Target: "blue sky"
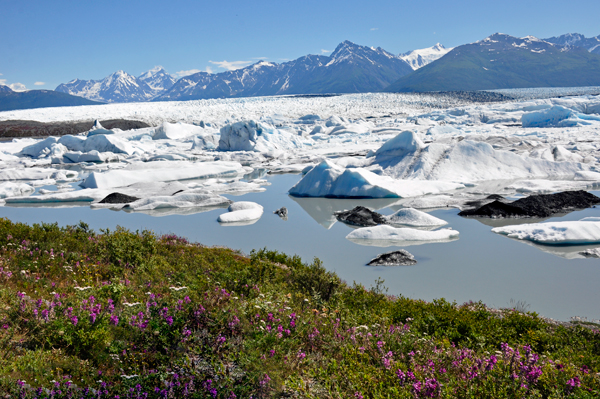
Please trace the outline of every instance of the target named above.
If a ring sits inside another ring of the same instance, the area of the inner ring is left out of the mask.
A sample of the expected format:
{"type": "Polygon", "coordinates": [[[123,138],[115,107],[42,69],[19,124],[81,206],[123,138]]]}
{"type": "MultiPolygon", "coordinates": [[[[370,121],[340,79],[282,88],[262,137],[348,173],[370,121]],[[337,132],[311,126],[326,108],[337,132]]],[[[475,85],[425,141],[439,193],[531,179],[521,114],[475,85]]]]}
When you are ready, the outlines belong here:
{"type": "Polygon", "coordinates": [[[519,0],[479,1],[463,0],[413,0],[329,1],[325,0],[229,1],[127,1],[61,1],[0,0],[0,84],[10,84],[14,87],[53,89],[59,84],[75,79],[100,79],[117,70],[123,70],[136,76],[157,65],[162,65],[172,74],[181,76],[187,72],[199,70],[217,72],[263,59],[278,63],[308,54],[327,54],[345,39],[358,44],[379,47],[396,54],[431,46],[438,42],[450,47],[477,41],[497,32],[518,36],[532,35],[543,38],[576,32],[589,36],[600,35],[600,1],[596,0],[519,0]]]}

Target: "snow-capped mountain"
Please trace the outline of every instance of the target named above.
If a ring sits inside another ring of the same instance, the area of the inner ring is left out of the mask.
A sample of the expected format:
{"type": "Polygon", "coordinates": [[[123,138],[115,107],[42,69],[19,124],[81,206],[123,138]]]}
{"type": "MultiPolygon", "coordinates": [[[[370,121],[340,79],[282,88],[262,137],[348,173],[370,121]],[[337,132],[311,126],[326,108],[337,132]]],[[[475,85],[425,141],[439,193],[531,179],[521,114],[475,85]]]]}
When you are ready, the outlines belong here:
{"type": "Polygon", "coordinates": [[[156,66],[150,70],[140,75],[137,79],[147,84],[155,93],[157,95],[171,88],[176,81],[174,77],[167,73],[162,66],[156,66]]]}
{"type": "Polygon", "coordinates": [[[154,100],[184,100],[214,98],[293,94],[346,93],[379,91],[398,78],[412,71],[411,67],[402,59],[380,48],[373,48],[346,41],[338,45],[331,56],[315,55],[307,55],[292,61],[280,64],[262,61],[241,69],[214,74],[203,72],[181,78],[171,89],[159,96],[154,100]]]}
{"type": "Polygon", "coordinates": [[[399,57],[404,60],[415,70],[416,70],[440,58],[452,50],[452,48],[445,48],[442,44],[438,43],[431,47],[423,49],[419,49],[408,52],[400,55],[399,57]]]}
{"type": "Polygon", "coordinates": [[[556,37],[552,37],[544,40],[551,43],[561,45],[568,45],[573,46],[582,47],[586,49],[591,53],[600,54],[600,35],[595,37],[587,38],[584,35],[576,33],[569,33],[556,37]]]}
{"type": "Polygon", "coordinates": [[[456,47],[443,57],[400,79],[385,90],[394,92],[455,91],[489,90],[505,88],[600,86],[600,55],[593,54],[581,47],[555,44],[530,36],[519,38],[503,34],[497,33],[480,41],[456,47]]]}
{"type": "Polygon", "coordinates": [[[0,85],[0,92],[4,92],[9,93],[14,91],[8,86],[4,85],[0,85]]]}
{"type": "Polygon", "coordinates": [[[86,98],[91,100],[111,103],[112,102],[131,102],[148,101],[172,86],[174,82],[174,78],[167,74],[162,67],[157,67],[143,74],[137,78],[123,71],[118,71],[101,80],[84,80],[76,79],[65,84],[60,85],[54,90],[86,98]]]}

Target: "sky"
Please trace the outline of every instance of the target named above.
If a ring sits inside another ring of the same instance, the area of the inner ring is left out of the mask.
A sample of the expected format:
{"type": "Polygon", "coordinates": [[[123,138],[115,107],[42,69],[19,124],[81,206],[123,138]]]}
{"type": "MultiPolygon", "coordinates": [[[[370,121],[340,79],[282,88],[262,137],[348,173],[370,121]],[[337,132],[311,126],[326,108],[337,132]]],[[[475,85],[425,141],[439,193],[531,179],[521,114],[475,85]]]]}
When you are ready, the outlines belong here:
{"type": "Polygon", "coordinates": [[[52,1],[0,0],[0,84],[10,85],[14,89],[55,89],[57,85],[76,79],[101,79],[121,69],[135,76],[159,65],[178,78],[201,70],[216,73],[245,66],[261,60],[280,63],[309,54],[329,54],[344,40],[367,46],[380,47],[395,54],[432,46],[439,42],[448,47],[474,42],[498,32],[520,37],[529,35],[546,38],[567,33],[580,33],[588,37],[600,35],[600,0],[495,0],[369,0],[301,0],[158,1],[152,0],[52,1]]]}

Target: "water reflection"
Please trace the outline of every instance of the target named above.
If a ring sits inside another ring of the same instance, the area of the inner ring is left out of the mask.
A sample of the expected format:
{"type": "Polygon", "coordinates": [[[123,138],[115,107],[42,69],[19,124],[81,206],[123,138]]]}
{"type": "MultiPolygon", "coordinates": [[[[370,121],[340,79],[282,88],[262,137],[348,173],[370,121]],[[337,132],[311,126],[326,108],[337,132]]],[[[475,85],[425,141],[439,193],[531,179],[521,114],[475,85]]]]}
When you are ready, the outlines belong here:
{"type": "Polygon", "coordinates": [[[426,241],[424,240],[414,241],[384,240],[363,239],[351,238],[346,238],[350,241],[356,244],[365,246],[386,247],[394,246],[403,247],[413,246],[427,244],[442,243],[446,243],[459,240],[458,236],[447,239],[439,240],[431,240],[426,241]]]}
{"type": "Polygon", "coordinates": [[[303,210],[315,220],[319,224],[329,230],[337,221],[334,213],[340,211],[349,210],[357,206],[363,206],[373,210],[379,210],[390,206],[400,200],[397,198],[363,199],[349,199],[327,198],[300,197],[288,196],[294,201],[301,206],[303,210]]]}
{"type": "MultiPolygon", "coordinates": [[[[226,204],[221,204],[219,205],[210,206],[194,207],[176,208],[172,207],[166,208],[158,208],[150,210],[135,210],[128,208],[122,208],[122,210],[128,213],[142,213],[151,216],[155,217],[159,217],[175,215],[192,215],[200,213],[208,212],[213,210],[226,208],[230,205],[226,204]]],[[[116,210],[115,208],[110,210],[116,210]]]]}
{"type": "Polygon", "coordinates": [[[526,244],[546,253],[560,257],[566,259],[586,259],[590,258],[582,254],[584,250],[598,248],[598,244],[584,245],[546,245],[535,243],[531,241],[525,240],[521,240],[501,235],[505,238],[525,244],[526,244]]]}

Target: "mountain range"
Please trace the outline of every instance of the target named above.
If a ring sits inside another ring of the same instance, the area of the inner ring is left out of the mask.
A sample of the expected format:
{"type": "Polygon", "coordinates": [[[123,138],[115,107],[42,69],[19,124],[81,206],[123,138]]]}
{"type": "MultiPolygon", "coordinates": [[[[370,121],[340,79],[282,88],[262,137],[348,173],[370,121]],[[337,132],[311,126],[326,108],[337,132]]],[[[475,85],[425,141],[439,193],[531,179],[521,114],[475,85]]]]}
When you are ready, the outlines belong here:
{"type": "Polygon", "coordinates": [[[546,39],[539,39],[532,37],[518,38],[498,33],[477,42],[447,49],[439,43],[432,47],[395,55],[380,48],[363,46],[347,41],[341,42],[330,55],[307,55],[292,61],[281,63],[261,61],[244,68],[217,73],[200,72],[176,79],[161,67],[156,67],[136,77],[123,71],[118,71],[100,80],[86,80],[76,79],[58,86],[55,91],[37,90],[17,94],[8,87],[0,85],[0,110],[48,106],[75,105],[95,103],[193,100],[198,99],[282,95],[292,95],[389,91],[456,91],[527,87],[556,87],[600,85],[600,36],[588,38],[581,34],[572,33],[546,39]],[[93,102],[81,102],[81,97],[93,102]]]}
{"type": "Polygon", "coordinates": [[[330,56],[320,55],[309,55],[281,64],[264,61],[260,61],[245,68],[218,73],[199,72],[182,78],[177,81],[160,67],[147,72],[136,78],[122,71],[117,72],[101,80],[75,80],[58,86],[55,90],[94,100],[108,102],[193,100],[198,99],[294,94],[339,93],[350,93],[380,91],[400,77],[412,72],[413,68],[403,59],[382,49],[358,45],[348,41],[343,41],[330,56]]]}
{"type": "Polygon", "coordinates": [[[400,79],[384,90],[392,92],[457,91],[469,91],[508,88],[594,86],[600,85],[600,55],[589,52],[589,48],[570,45],[554,44],[531,36],[520,38],[498,33],[477,42],[456,47],[441,58],[400,79]]]}
{"type": "Polygon", "coordinates": [[[574,33],[572,34],[566,34],[556,37],[552,37],[544,40],[544,41],[555,44],[564,46],[567,45],[571,46],[582,47],[586,49],[590,52],[596,54],[600,54],[600,35],[595,37],[586,38],[583,34],[574,33]]]}
{"type": "Polygon", "coordinates": [[[91,105],[100,104],[100,103],[76,96],[49,90],[33,90],[22,92],[16,92],[4,85],[0,85],[0,111],[6,111],[22,109],[68,106],[91,105]]]}
{"type": "Polygon", "coordinates": [[[67,83],[58,86],[55,91],[86,98],[91,100],[103,102],[132,102],[149,101],[173,86],[176,80],[161,67],[156,67],[144,73],[137,78],[121,70],[114,73],[101,80],[85,80],[75,79],[67,83]]]}

